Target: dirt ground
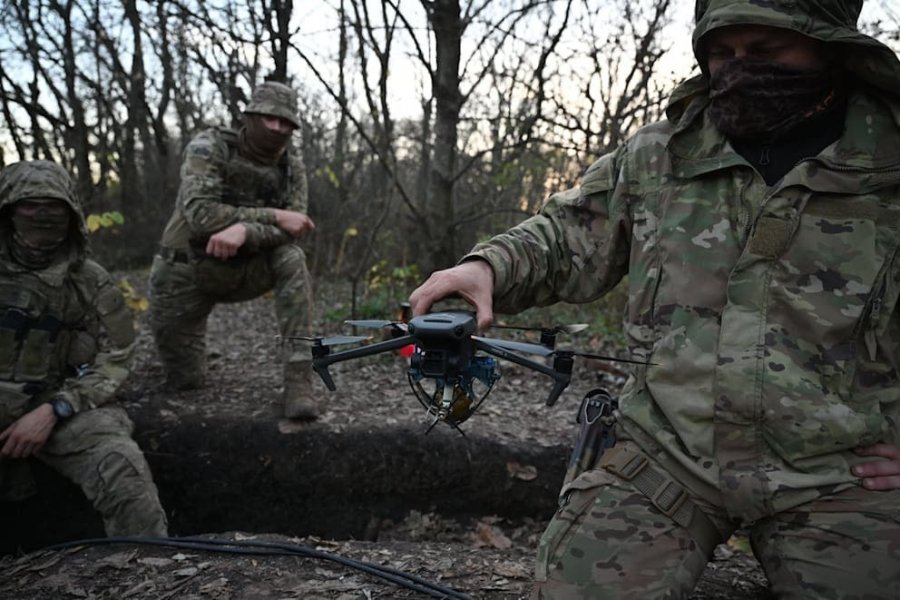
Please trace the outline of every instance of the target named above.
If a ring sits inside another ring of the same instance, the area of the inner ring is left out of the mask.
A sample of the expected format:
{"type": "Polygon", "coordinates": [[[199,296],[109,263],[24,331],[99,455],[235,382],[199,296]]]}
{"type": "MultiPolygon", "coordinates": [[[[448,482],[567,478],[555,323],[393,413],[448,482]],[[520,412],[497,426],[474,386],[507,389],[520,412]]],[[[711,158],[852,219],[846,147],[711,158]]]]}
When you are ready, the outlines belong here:
{"type": "MultiPolygon", "coordinates": [[[[194,546],[190,548],[123,544],[86,545],[55,552],[42,551],[0,558],[0,599],[109,598],[250,599],[261,598],[357,599],[429,597],[425,592],[408,589],[332,561],[298,556],[296,545],[396,569],[456,590],[473,598],[508,599],[528,597],[535,547],[546,517],[539,516],[511,519],[491,514],[458,519],[427,511],[412,511],[398,519],[381,519],[368,541],[286,537],[277,531],[227,532],[204,535],[208,539],[246,544],[275,543],[291,546],[293,555],[223,554],[194,546]]],[[[137,368],[122,397],[128,411],[172,430],[189,415],[202,418],[273,419],[282,435],[302,434],[305,426],[277,418],[280,387],[279,349],[270,299],[216,308],[209,322],[210,385],[195,393],[168,392],[142,314],[137,368]]],[[[546,407],[543,401],[551,386],[548,378],[508,363],[501,366],[502,378],[479,411],[463,427],[468,437],[545,446],[568,444],[574,430],[575,409],[585,392],[599,385],[613,389],[624,381],[622,372],[611,364],[591,361],[577,365],[572,384],[555,407],[546,407]]],[[[408,388],[403,357],[387,354],[336,365],[332,369],[338,389],[331,393],[320,387],[328,402],[317,426],[326,426],[334,435],[351,435],[367,426],[426,429],[430,422],[408,388]]],[[[743,540],[735,538],[718,550],[693,598],[768,598],[766,580],[743,540]]],[[[584,333],[571,339],[581,349],[606,353],[615,351],[584,333]]],[[[317,323],[321,334],[343,332],[336,323],[317,323]]],[[[328,293],[330,310],[340,303],[341,289],[328,293]]],[[[260,552],[261,547],[234,546],[234,552],[260,552]]],[[[129,276],[139,294],[144,286],[140,276],[129,276]]],[[[462,597],[436,591],[434,597],[462,597]]],[[[527,316],[514,319],[516,323],[527,323],[527,316]]]]}

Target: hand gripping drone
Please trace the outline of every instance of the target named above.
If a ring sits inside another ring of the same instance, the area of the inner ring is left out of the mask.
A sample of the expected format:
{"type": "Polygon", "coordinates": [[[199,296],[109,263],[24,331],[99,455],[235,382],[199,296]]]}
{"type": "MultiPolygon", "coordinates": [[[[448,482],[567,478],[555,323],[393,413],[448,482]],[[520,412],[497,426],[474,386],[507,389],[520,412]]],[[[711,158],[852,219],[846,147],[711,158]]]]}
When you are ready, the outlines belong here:
{"type": "Polygon", "coordinates": [[[575,356],[638,364],[644,363],[568,350],[555,350],[555,338],[558,333],[579,331],[587,325],[561,326],[549,329],[533,328],[541,331],[541,343],[537,344],[476,336],[476,320],[473,311],[451,310],[414,317],[408,323],[376,320],[346,321],[352,326],[390,329],[392,339],[339,352],[332,353],[331,346],[357,342],[368,338],[357,336],[340,336],[312,339],[313,367],[330,391],[336,388],[328,368],[335,363],[397,349],[410,345],[414,346],[407,374],[410,385],[419,402],[434,419],[428,430],[441,420],[460,431],[459,425],[477,411],[499,378],[496,357],[524,366],[544,374],[553,379],[553,386],[546,401],[546,406],[552,406],[570,382],[575,356]],[[546,364],[527,358],[525,354],[552,358],[552,364],[546,364]],[[422,384],[427,378],[434,381],[434,392],[428,393],[422,384]],[[481,355],[479,351],[492,356],[481,355]]]}

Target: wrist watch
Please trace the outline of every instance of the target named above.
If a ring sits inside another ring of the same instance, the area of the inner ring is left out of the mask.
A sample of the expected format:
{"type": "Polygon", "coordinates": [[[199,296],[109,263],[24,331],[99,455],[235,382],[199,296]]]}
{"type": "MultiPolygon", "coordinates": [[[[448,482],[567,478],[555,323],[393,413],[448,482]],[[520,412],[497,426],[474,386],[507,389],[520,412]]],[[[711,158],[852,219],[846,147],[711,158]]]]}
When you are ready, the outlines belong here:
{"type": "Polygon", "coordinates": [[[74,413],[74,409],[71,403],[62,396],[53,396],[48,402],[51,406],[54,414],[58,420],[63,421],[71,417],[74,413]]]}

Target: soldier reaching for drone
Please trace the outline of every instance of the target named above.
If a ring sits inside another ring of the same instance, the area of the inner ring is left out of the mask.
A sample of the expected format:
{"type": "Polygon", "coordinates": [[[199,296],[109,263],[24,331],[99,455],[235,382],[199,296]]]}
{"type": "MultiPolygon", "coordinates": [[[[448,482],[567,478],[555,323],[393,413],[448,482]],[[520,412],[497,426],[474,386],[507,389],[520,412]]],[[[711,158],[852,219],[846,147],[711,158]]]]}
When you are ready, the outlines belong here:
{"type": "Polygon", "coordinates": [[[274,289],[275,309],[284,343],[284,415],[290,418],[316,418],[319,409],[312,390],[310,345],[295,338],[310,335],[311,285],[303,251],[296,241],[315,227],[307,213],[307,185],[304,165],[298,152],[290,146],[292,134],[300,125],[296,93],[286,85],[267,81],[256,88],[246,109],[243,126],[237,131],[217,127],[198,134],[186,148],[175,210],[163,234],[160,250],[153,262],[150,278],[150,323],[170,385],[183,391],[203,386],[206,370],[205,334],[207,317],[216,303],[246,301],[274,289]]]}
{"type": "Polygon", "coordinates": [[[637,367],[621,395],[616,444],[596,466],[564,484],[560,506],[538,546],[536,598],[683,598],[689,595],[717,544],[741,526],[749,528],[752,544],[777,596],[800,598],[900,598],[900,258],[900,62],[892,51],[855,28],[863,0],[819,1],[697,0],[694,50],[703,72],[675,90],[663,121],[648,126],[588,168],[578,188],[554,195],[537,216],[479,246],[456,267],[435,274],[410,296],[414,314],[423,314],[437,300],[457,292],[476,307],[481,328],[490,323],[493,309],[510,312],[558,301],[587,302],[605,293],[628,274],[629,297],[624,326],[632,354],[657,366],[637,367]]]}
{"type": "Polygon", "coordinates": [[[167,536],[167,521],[144,456],[131,437],[132,425],[124,410],[109,403],[129,373],[135,342],[132,316],[121,293],[101,266],[86,258],[87,229],[68,174],[58,165],[48,161],[17,162],[0,172],[0,380],[0,496],[9,501],[26,499],[33,491],[29,460],[34,457],[78,484],[102,517],[107,535],[167,536]]]}

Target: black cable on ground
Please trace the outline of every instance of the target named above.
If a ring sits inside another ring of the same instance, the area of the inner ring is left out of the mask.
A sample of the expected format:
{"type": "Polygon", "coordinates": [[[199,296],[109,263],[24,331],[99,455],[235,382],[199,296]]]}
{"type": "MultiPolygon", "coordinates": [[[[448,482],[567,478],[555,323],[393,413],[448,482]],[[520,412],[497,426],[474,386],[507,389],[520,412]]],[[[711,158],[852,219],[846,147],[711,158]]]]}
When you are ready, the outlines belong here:
{"type": "Polygon", "coordinates": [[[432,597],[450,600],[473,600],[468,595],[440,585],[415,575],[387,567],[321,551],[307,545],[269,542],[256,542],[249,540],[233,541],[188,537],[176,538],[114,537],[83,539],[52,545],[42,549],[49,551],[57,551],[84,545],[100,545],[123,544],[152,545],[230,554],[298,556],[330,561],[373,575],[400,586],[432,597]]]}

